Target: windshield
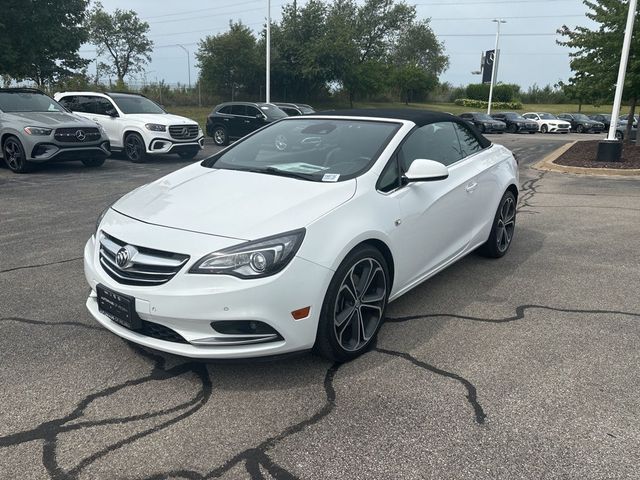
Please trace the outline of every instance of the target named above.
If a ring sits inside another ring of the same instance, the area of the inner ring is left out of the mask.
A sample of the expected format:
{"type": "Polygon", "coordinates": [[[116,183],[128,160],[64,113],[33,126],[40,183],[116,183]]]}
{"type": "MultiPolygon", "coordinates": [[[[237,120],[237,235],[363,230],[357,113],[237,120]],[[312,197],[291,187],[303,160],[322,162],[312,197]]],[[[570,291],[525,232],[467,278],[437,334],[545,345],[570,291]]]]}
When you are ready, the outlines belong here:
{"type": "Polygon", "coordinates": [[[263,105],[259,105],[260,110],[266,115],[270,118],[275,119],[285,118],[289,116],[279,108],[277,106],[265,104],[261,104],[263,105]]]}
{"type": "Polygon", "coordinates": [[[112,98],[123,113],[128,114],[164,114],[166,113],[159,105],[145,97],[130,95],[124,96],[112,95],[112,98]]]}
{"type": "Polygon", "coordinates": [[[522,121],[526,120],[524,117],[519,114],[515,113],[506,113],[505,116],[507,119],[512,120],[518,120],[522,121]]]}
{"type": "Polygon", "coordinates": [[[551,114],[547,113],[540,113],[539,116],[542,119],[549,120],[553,120],[557,119],[557,117],[551,114]]]}
{"type": "Polygon", "coordinates": [[[38,93],[22,92],[0,92],[0,110],[7,112],[63,112],[66,110],[54,100],[46,95],[38,93]]]}
{"type": "Polygon", "coordinates": [[[493,121],[494,119],[490,116],[488,114],[476,113],[478,114],[474,114],[475,119],[477,120],[486,121],[493,121]]]}
{"type": "Polygon", "coordinates": [[[586,121],[590,120],[586,115],[582,114],[575,114],[573,115],[574,119],[582,121],[586,121]]]}
{"type": "Polygon", "coordinates": [[[289,176],[305,180],[327,182],[336,182],[353,178],[365,172],[374,162],[383,149],[399,128],[400,124],[388,122],[323,119],[303,119],[303,117],[294,117],[290,119],[272,124],[226,150],[204,161],[202,165],[206,167],[247,171],[276,175],[289,176]]]}

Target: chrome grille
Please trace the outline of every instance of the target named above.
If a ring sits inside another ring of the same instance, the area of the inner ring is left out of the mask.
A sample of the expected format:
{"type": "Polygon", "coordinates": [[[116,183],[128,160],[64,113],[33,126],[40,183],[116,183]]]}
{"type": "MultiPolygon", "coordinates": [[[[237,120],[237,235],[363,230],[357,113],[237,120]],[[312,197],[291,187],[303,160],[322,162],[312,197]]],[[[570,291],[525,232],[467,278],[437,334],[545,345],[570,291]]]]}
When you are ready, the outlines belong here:
{"type": "Polygon", "coordinates": [[[169,132],[172,138],[179,140],[186,140],[195,139],[198,135],[199,128],[198,125],[174,125],[169,127],[169,132]]]}
{"type": "Polygon", "coordinates": [[[185,264],[190,259],[188,255],[167,252],[128,244],[114,237],[102,232],[100,238],[100,248],[99,257],[102,268],[111,278],[122,284],[142,286],[152,286],[161,285],[169,281],[185,264]],[[128,251],[133,253],[124,267],[119,266],[116,260],[118,252],[126,247],[128,251]]]}
{"type": "Polygon", "coordinates": [[[55,130],[54,137],[57,141],[64,142],[74,143],[93,142],[99,140],[101,136],[98,128],[89,127],[85,128],[81,127],[77,128],[59,128],[55,130]]]}

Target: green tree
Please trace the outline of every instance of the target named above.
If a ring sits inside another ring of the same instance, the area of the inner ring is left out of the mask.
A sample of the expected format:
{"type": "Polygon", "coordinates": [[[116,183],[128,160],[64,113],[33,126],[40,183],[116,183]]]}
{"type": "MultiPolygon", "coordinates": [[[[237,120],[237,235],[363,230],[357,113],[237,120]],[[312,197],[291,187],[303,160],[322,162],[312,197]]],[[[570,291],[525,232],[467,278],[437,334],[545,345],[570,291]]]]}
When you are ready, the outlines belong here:
{"type": "Polygon", "coordinates": [[[86,66],[89,62],[78,55],[79,47],[88,40],[86,21],[88,0],[4,0],[1,8],[0,21],[0,74],[8,75],[16,79],[30,79],[42,87],[46,83],[52,83],[63,77],[72,75],[74,71],[86,66]]]}
{"type": "MultiPolygon", "coordinates": [[[[572,48],[570,65],[574,73],[565,92],[582,101],[584,96],[588,101],[611,99],[615,88],[629,4],[628,0],[582,0],[588,9],[586,16],[600,25],[593,29],[579,26],[571,29],[564,24],[557,32],[564,37],[558,44],[572,48]]],[[[624,90],[625,96],[630,102],[630,115],[634,114],[635,108],[640,91],[640,20],[637,12],[624,90]]],[[[627,131],[626,139],[631,138],[627,131]]]]}
{"type": "Polygon", "coordinates": [[[230,22],[229,31],[213,36],[208,36],[200,41],[196,57],[200,71],[200,80],[205,90],[230,99],[235,99],[236,93],[248,95],[255,93],[260,66],[258,64],[257,42],[251,30],[241,22],[234,23],[230,22]]]}
{"type": "Polygon", "coordinates": [[[96,45],[98,56],[110,56],[110,63],[100,63],[100,71],[116,75],[118,87],[124,87],[124,78],[133,73],[140,72],[151,59],[150,55],[153,49],[153,42],[148,39],[149,26],[147,22],[141,21],[135,12],[116,9],[112,15],[105,11],[99,2],[91,12],[89,24],[91,42],[96,45]]]}

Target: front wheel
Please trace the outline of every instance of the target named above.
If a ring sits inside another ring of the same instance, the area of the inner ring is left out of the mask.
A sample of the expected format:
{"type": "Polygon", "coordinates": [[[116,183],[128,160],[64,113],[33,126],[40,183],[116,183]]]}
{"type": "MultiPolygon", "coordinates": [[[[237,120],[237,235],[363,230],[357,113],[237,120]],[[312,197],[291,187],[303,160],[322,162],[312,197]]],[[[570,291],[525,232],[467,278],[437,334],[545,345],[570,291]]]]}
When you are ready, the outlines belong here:
{"type": "Polygon", "coordinates": [[[141,163],[145,161],[146,157],[146,150],[143,139],[139,134],[135,133],[129,133],[125,138],[124,144],[125,146],[125,154],[127,159],[134,163],[141,163]]]}
{"type": "Polygon", "coordinates": [[[585,131],[584,126],[582,125],[578,125],[576,129],[576,132],[580,134],[584,133],[585,131]]]}
{"type": "Polygon", "coordinates": [[[548,133],[548,127],[545,123],[544,125],[542,125],[540,129],[541,133],[548,133]]]}
{"type": "Polygon", "coordinates": [[[479,250],[482,255],[492,258],[500,258],[506,254],[512,241],[515,230],[516,212],[516,199],[514,195],[511,191],[506,191],[502,198],[495,216],[489,238],[486,243],[481,246],[479,250]]]}
{"type": "Polygon", "coordinates": [[[518,132],[518,128],[515,124],[511,124],[508,128],[508,132],[514,134],[518,132]]]}
{"type": "Polygon", "coordinates": [[[355,358],[365,352],[372,344],[382,323],[390,288],[390,279],[386,262],[380,251],[371,246],[365,245],[357,248],[348,255],[336,271],[326,293],[321,311],[314,351],[324,357],[332,361],[344,362],[355,358]]]}
{"type": "Polygon", "coordinates": [[[26,159],[26,155],[21,143],[16,137],[11,136],[6,139],[3,145],[3,153],[4,159],[9,169],[16,173],[27,173],[32,169],[32,165],[26,159]]]}
{"type": "Polygon", "coordinates": [[[624,134],[622,132],[618,131],[616,131],[615,136],[616,140],[621,141],[623,141],[624,137],[624,134]]]}

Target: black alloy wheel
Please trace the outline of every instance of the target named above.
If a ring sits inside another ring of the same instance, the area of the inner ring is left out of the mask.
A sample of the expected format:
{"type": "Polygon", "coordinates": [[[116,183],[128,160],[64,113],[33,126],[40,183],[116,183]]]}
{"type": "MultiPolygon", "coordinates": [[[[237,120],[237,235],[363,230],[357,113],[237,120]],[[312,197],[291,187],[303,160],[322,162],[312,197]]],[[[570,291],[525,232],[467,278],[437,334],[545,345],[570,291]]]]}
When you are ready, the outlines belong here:
{"type": "Polygon", "coordinates": [[[514,134],[518,132],[518,128],[516,124],[510,124],[508,128],[508,132],[514,134]]]}
{"type": "Polygon", "coordinates": [[[215,144],[219,146],[224,146],[228,145],[229,141],[226,129],[221,126],[215,126],[213,133],[213,139],[215,144]]]}
{"type": "Polygon", "coordinates": [[[125,155],[128,160],[134,163],[141,163],[145,161],[146,157],[146,151],[144,143],[142,138],[139,134],[135,133],[130,133],[125,137],[124,146],[125,155]]]}
{"type": "Polygon", "coordinates": [[[82,162],[84,166],[88,167],[93,168],[102,166],[105,163],[106,159],[105,157],[94,157],[96,158],[91,158],[83,159],[82,162]]]}
{"type": "Polygon", "coordinates": [[[576,129],[576,132],[580,134],[584,133],[585,131],[585,129],[583,125],[581,124],[579,124],[576,129]]]}
{"type": "Polygon", "coordinates": [[[15,173],[27,173],[32,169],[32,165],[27,161],[24,149],[19,139],[13,136],[9,136],[5,141],[3,145],[3,155],[5,162],[11,171],[15,173]]]}
{"type": "Polygon", "coordinates": [[[364,245],[351,252],[338,268],[330,284],[322,307],[316,340],[314,347],[315,352],[330,360],[342,362],[353,359],[365,352],[372,344],[383,322],[390,286],[390,279],[387,264],[381,252],[370,245],[364,245]]]}
{"type": "Polygon", "coordinates": [[[512,242],[515,231],[515,226],[517,210],[516,198],[511,191],[506,191],[501,200],[497,211],[495,215],[493,224],[488,241],[480,247],[479,252],[483,255],[492,258],[500,258],[506,254],[512,242]]]}

